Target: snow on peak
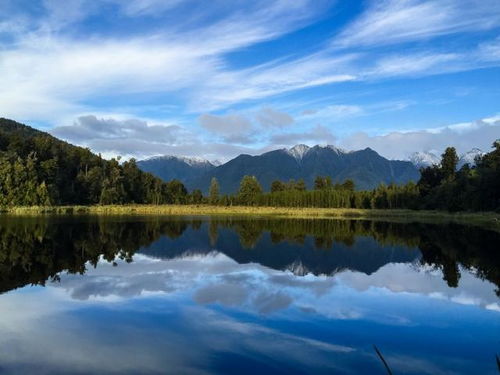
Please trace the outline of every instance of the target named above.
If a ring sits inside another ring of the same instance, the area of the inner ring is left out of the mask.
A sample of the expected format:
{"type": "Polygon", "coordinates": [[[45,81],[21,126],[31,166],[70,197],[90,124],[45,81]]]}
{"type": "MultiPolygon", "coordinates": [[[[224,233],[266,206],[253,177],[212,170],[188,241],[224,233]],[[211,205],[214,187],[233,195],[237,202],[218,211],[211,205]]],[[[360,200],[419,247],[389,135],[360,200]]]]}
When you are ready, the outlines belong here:
{"type": "Polygon", "coordinates": [[[301,160],[304,156],[310,149],[310,147],[306,145],[302,144],[299,144],[287,150],[288,153],[296,159],[299,160],[301,160]]]}
{"type": "Polygon", "coordinates": [[[191,166],[197,166],[211,164],[209,161],[203,158],[199,157],[178,157],[178,159],[182,161],[191,166]]]}
{"type": "Polygon", "coordinates": [[[200,157],[187,157],[181,156],[165,155],[162,155],[158,156],[154,156],[146,159],[144,159],[148,161],[153,160],[177,160],[185,163],[191,166],[203,166],[213,164],[209,161],[200,157]]]}
{"type": "Polygon", "coordinates": [[[469,151],[461,155],[458,163],[457,168],[460,169],[463,165],[468,164],[473,167],[476,163],[476,158],[478,157],[482,157],[485,153],[481,150],[477,148],[474,148],[469,151]]]}
{"type": "Polygon", "coordinates": [[[212,159],[211,164],[217,167],[222,165],[223,163],[224,165],[224,162],[220,160],[216,159],[217,160],[213,160],[212,159]]]}
{"type": "MultiPolygon", "coordinates": [[[[439,165],[441,161],[441,157],[437,151],[427,151],[423,152],[415,152],[410,155],[409,160],[411,162],[418,168],[427,167],[433,165],[439,165]]],[[[460,169],[463,165],[468,164],[474,167],[476,158],[484,155],[484,152],[477,148],[474,148],[469,151],[459,156],[459,160],[457,165],[457,169],[460,169]]]]}
{"type": "Polygon", "coordinates": [[[337,146],[331,145],[327,145],[326,148],[330,149],[336,153],[339,154],[343,154],[347,153],[344,149],[336,147],[337,146]]]}
{"type": "Polygon", "coordinates": [[[439,164],[441,160],[440,158],[435,152],[431,151],[426,151],[422,152],[415,152],[410,155],[409,160],[412,163],[418,168],[421,168],[439,164]]]}

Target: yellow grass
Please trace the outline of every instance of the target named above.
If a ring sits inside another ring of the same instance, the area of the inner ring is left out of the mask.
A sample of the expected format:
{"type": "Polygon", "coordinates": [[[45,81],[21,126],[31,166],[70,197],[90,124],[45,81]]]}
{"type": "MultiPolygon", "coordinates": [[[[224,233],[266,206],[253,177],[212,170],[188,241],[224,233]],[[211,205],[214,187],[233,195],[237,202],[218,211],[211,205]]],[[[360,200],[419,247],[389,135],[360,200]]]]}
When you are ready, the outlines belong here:
{"type": "Polygon", "coordinates": [[[494,227],[500,227],[500,214],[489,212],[472,213],[466,212],[452,213],[440,211],[391,210],[369,209],[322,208],[260,207],[238,206],[182,205],[109,205],[107,206],[78,206],[34,207],[9,207],[1,209],[4,214],[21,215],[59,214],[135,215],[198,216],[219,216],[223,215],[265,217],[296,218],[338,218],[361,219],[373,219],[415,221],[449,221],[470,224],[490,225],[494,227]]]}

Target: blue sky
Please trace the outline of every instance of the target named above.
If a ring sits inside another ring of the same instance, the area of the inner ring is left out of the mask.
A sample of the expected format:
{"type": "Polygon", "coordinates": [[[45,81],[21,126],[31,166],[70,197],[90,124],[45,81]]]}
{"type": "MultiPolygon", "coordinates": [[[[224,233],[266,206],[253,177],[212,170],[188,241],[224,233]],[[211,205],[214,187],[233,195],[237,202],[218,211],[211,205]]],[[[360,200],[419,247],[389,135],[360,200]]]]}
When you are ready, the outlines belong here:
{"type": "Polygon", "coordinates": [[[435,150],[441,152],[446,145],[455,145],[461,153],[478,146],[486,151],[500,133],[500,2],[496,0],[439,0],[329,1],[325,0],[257,1],[120,0],[0,0],[0,115],[27,123],[107,156],[144,157],[159,154],[195,156],[226,160],[241,153],[254,154],[299,143],[314,144],[333,144],[348,149],[371,147],[388,158],[404,158],[414,151],[435,150]]]}

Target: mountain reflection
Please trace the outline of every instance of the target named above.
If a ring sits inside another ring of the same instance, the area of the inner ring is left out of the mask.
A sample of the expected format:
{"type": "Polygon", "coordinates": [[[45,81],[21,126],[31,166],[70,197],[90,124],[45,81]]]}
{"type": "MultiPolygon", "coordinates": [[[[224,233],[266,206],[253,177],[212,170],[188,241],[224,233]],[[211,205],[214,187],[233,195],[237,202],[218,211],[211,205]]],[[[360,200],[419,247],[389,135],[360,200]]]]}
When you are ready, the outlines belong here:
{"type": "MultiPolygon", "coordinates": [[[[393,263],[407,263],[427,269],[439,270],[449,287],[458,287],[463,269],[479,278],[495,284],[499,296],[500,274],[500,258],[498,254],[499,233],[474,227],[454,225],[411,224],[353,220],[287,220],[214,218],[210,219],[85,217],[11,218],[1,217],[0,222],[0,293],[31,284],[45,285],[46,280],[58,280],[61,270],[73,274],[84,274],[89,266],[94,267],[103,259],[114,265],[120,260],[131,262],[140,254],[162,259],[181,259],[196,255],[209,256],[216,251],[240,264],[255,263],[280,271],[288,270],[297,275],[332,275],[345,269],[370,275],[386,265],[393,263]]],[[[200,299],[210,298],[205,295],[200,299]]]]}

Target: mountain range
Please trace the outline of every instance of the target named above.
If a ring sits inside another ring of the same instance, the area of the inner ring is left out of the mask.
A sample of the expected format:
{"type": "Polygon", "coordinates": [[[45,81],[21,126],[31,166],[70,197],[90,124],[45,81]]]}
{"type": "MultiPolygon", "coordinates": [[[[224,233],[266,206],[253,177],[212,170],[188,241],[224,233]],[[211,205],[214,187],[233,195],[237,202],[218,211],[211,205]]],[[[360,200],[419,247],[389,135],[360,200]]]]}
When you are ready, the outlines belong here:
{"type": "Polygon", "coordinates": [[[182,181],[190,190],[197,189],[207,192],[212,177],[216,177],[219,183],[221,193],[233,193],[237,191],[242,177],[246,175],[255,175],[265,190],[269,191],[271,184],[275,179],[285,181],[303,179],[309,188],[313,188],[314,180],[317,176],[329,176],[335,184],[350,179],[354,181],[357,189],[373,189],[381,183],[393,183],[403,184],[410,181],[417,181],[420,175],[418,169],[410,161],[390,160],[386,159],[370,148],[356,151],[345,151],[334,146],[315,146],[297,145],[288,149],[279,149],[255,156],[243,154],[221,165],[216,165],[205,160],[184,158],[169,156],[157,157],[139,161],[138,166],[145,171],[150,172],[165,180],[176,178],[182,181]]]}

